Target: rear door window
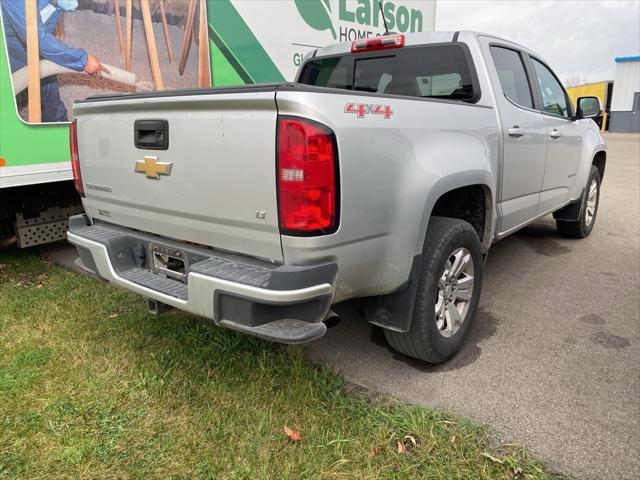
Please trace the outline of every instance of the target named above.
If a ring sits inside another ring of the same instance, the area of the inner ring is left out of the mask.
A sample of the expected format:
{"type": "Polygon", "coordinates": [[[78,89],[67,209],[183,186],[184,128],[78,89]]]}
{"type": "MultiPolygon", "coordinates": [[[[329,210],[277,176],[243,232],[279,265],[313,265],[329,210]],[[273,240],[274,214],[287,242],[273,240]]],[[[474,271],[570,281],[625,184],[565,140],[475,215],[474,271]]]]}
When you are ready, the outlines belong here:
{"type": "Polygon", "coordinates": [[[520,53],[514,50],[502,47],[492,46],[491,51],[492,56],[504,95],[510,100],[517,105],[529,108],[533,108],[533,102],[530,87],[520,53]]]}
{"type": "Polygon", "coordinates": [[[350,60],[346,57],[331,57],[326,59],[312,60],[307,62],[299,80],[300,83],[341,89],[350,88],[349,71],[349,66],[350,60]]]}
{"type": "Polygon", "coordinates": [[[307,62],[303,68],[299,78],[299,83],[325,87],[342,88],[365,92],[427,98],[434,98],[475,102],[479,97],[479,91],[470,57],[459,44],[447,44],[418,47],[409,47],[370,54],[365,53],[323,58],[307,62]],[[348,68],[348,62],[353,62],[353,68],[348,68]],[[342,81],[334,81],[338,77],[342,81]]]}
{"type": "Polygon", "coordinates": [[[421,96],[445,96],[450,94],[460,87],[462,80],[460,73],[454,72],[455,73],[417,77],[418,83],[418,87],[421,93],[421,96]]]}

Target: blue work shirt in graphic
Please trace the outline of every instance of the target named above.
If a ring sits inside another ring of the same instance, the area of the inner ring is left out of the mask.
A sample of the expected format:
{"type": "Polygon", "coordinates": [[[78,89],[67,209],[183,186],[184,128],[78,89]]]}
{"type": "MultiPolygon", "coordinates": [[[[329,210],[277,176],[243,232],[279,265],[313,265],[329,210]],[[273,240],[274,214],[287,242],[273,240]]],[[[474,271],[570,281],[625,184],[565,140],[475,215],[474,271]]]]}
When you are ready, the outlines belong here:
{"type": "MultiPolygon", "coordinates": [[[[86,63],[88,54],[85,50],[78,48],[73,48],[56,38],[54,34],[56,26],[62,12],[60,8],[52,5],[49,0],[37,0],[38,8],[38,29],[40,57],[51,61],[59,65],[78,71],[83,71],[86,63]]],[[[26,17],[24,0],[0,0],[6,44],[9,55],[11,71],[14,72],[27,64],[26,41],[26,17]]]]}

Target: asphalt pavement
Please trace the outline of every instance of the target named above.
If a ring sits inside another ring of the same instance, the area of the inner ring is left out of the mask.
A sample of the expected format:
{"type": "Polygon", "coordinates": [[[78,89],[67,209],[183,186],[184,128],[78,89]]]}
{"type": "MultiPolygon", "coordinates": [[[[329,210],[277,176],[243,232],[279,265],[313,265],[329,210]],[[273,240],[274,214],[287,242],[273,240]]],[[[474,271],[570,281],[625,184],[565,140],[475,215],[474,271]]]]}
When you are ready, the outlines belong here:
{"type": "MultiPolygon", "coordinates": [[[[587,479],[640,479],[640,135],[607,135],[609,151],[595,229],[586,240],[560,238],[551,215],[492,246],[486,265],[480,309],[463,351],[441,366],[430,366],[400,355],[389,348],[380,329],[367,323],[358,313],[357,300],[335,306],[342,320],[321,339],[307,346],[311,358],[334,367],[348,382],[379,394],[464,415],[489,426],[501,442],[524,444],[555,470],[587,479]]],[[[76,254],[67,244],[56,244],[41,248],[41,253],[71,268],[76,254]]]]}
{"type": "Polygon", "coordinates": [[[639,479],[640,471],[640,135],[609,134],[606,138],[609,150],[595,229],[586,240],[573,240],[558,236],[551,215],[492,246],[487,260],[480,309],[464,349],[446,364],[431,367],[398,354],[387,346],[382,332],[360,317],[356,300],[335,307],[343,319],[322,338],[307,348],[313,359],[331,365],[349,382],[379,394],[460,414],[489,425],[502,441],[524,444],[555,470],[590,479],[639,479]]]}

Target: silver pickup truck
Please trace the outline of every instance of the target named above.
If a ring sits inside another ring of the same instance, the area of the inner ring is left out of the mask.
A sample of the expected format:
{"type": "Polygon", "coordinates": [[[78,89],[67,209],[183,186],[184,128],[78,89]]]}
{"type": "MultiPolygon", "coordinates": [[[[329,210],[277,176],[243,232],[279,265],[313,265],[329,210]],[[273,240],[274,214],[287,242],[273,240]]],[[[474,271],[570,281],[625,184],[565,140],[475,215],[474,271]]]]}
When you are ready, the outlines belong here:
{"type": "Polygon", "coordinates": [[[472,32],[439,32],[376,37],[319,48],[306,56],[294,83],[289,83],[95,97],[74,103],[75,120],[70,129],[73,172],[87,214],[71,218],[68,240],[78,248],[80,265],[91,273],[148,298],[154,313],[169,305],[213,320],[217,325],[278,342],[303,343],[324,335],[332,304],[359,296],[367,321],[383,327],[390,345],[404,354],[433,363],[445,361],[459,350],[476,312],[481,291],[483,264],[492,243],[553,212],[559,233],[580,238],[588,236],[594,226],[607,151],[593,118],[601,114],[597,97],[579,98],[576,111],[556,76],[538,54],[512,42],[472,32]]]}

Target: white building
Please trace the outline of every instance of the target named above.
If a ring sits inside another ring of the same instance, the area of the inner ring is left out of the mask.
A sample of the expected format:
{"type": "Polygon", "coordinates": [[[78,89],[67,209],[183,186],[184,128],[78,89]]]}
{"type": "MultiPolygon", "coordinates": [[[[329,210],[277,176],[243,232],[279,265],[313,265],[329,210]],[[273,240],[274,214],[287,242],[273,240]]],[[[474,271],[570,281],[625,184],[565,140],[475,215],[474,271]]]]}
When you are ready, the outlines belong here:
{"type": "Polygon", "coordinates": [[[615,57],[616,68],[611,105],[610,132],[640,132],[640,56],[632,56],[630,57],[615,57]]]}

